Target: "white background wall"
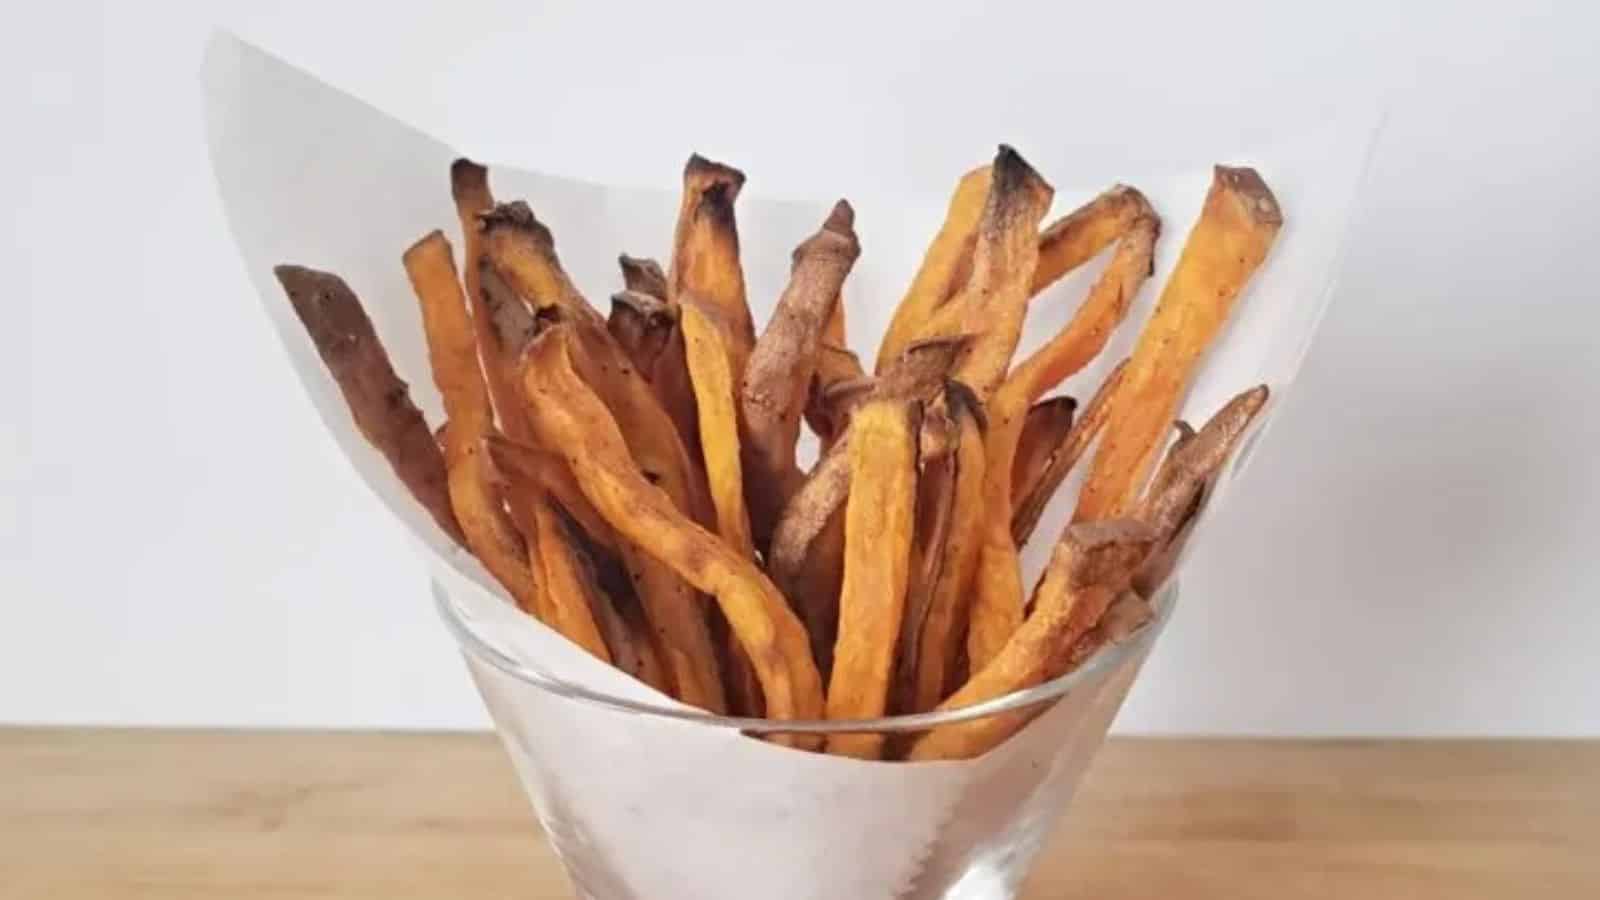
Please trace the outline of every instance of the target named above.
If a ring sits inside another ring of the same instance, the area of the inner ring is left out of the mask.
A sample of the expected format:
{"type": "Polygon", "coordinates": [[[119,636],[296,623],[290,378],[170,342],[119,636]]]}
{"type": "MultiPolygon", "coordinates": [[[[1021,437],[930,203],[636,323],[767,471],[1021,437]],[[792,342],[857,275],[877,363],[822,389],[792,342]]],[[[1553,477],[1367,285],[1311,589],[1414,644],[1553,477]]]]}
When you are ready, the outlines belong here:
{"type": "Polygon", "coordinates": [[[1338,297],[1279,423],[1186,579],[1187,599],[1120,720],[1124,730],[1323,734],[1600,734],[1600,469],[1589,458],[1600,436],[1596,236],[1600,234],[1600,69],[1592,49],[1600,17],[1580,4],[1232,4],[1226,12],[1196,4],[1043,4],[1032,13],[926,2],[914,13],[815,2],[716,14],[569,8],[523,2],[387,3],[367,9],[322,2],[100,5],[57,0],[0,33],[3,197],[0,472],[0,721],[436,727],[486,722],[449,640],[432,617],[421,563],[323,434],[266,326],[228,238],[209,176],[195,75],[214,20],[390,112],[482,154],[600,180],[666,184],[687,147],[726,156],[793,194],[847,191],[867,173],[896,187],[945,186],[977,148],[1025,131],[1028,116],[1084,115],[1113,108],[1173,110],[1172,128],[1202,127],[1216,117],[1267,122],[1345,93],[1388,92],[1392,111],[1338,297]],[[960,114],[970,119],[971,146],[918,144],[917,122],[960,114]],[[524,77],[485,84],[485,58],[524,77]],[[504,99],[498,114],[469,91],[504,99]]]}

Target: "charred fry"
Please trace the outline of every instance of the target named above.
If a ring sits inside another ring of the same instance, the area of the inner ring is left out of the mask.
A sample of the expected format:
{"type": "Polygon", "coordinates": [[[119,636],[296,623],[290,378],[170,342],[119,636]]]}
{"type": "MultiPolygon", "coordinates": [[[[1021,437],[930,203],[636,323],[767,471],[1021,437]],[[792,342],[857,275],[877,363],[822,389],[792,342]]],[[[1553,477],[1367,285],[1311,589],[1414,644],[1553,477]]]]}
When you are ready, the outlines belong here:
{"type": "Polygon", "coordinates": [[[1011,493],[1013,508],[1026,496],[1038,482],[1051,456],[1065,439],[1070,430],[1076,409],[1076,400],[1068,396],[1059,396],[1040,401],[1031,407],[1024,418],[1012,464],[1011,493]]]}
{"type": "Polygon", "coordinates": [[[339,387],[359,431],[385,458],[409,491],[452,539],[464,545],[466,540],[451,508],[444,458],[431,430],[410,398],[408,386],[395,373],[385,351],[355,293],[337,276],[298,266],[280,265],[273,270],[321,357],[339,387]]]}
{"type": "Polygon", "coordinates": [[[861,249],[853,231],[853,212],[847,202],[839,201],[822,227],[795,250],[792,275],[768,326],[751,351],[740,388],[739,405],[746,478],[751,499],[751,518],[757,539],[765,543],[789,497],[803,478],[795,464],[795,449],[822,334],[836,304],[843,282],[861,249]]]}
{"type": "Polygon", "coordinates": [[[685,294],[693,295],[712,308],[726,326],[735,375],[740,375],[755,339],[754,323],[747,304],[734,209],[734,204],[746,178],[742,172],[724,164],[693,154],[684,167],[683,191],[668,278],[670,302],[685,294]]]}

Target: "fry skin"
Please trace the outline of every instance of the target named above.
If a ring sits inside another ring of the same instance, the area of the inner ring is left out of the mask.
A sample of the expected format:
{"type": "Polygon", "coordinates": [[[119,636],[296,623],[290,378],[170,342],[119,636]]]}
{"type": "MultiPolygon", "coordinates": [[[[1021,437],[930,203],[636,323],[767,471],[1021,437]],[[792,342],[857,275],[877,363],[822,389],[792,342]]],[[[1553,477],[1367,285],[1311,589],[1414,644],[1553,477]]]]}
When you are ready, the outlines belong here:
{"type": "Polygon", "coordinates": [[[1126,232],[1128,224],[1136,218],[1157,218],[1147,199],[1135,188],[1124,185],[1115,185],[1086,204],[1054,222],[1042,231],[1039,238],[1039,256],[1033,279],[1032,293],[1036,295],[1067,274],[1094,257],[1126,232]]]}
{"type": "MultiPolygon", "coordinates": [[[[707,317],[696,298],[684,294],[678,304],[680,328],[695,401],[704,465],[716,515],[717,532],[726,543],[750,560],[756,556],[745,499],[738,420],[731,363],[722,330],[707,317]]],[[[763,702],[757,676],[740,646],[727,632],[726,622],[714,622],[713,636],[723,649],[724,669],[728,679],[728,692],[734,709],[742,714],[759,714],[763,702]]]]}
{"type": "Polygon", "coordinates": [[[451,507],[444,457],[431,429],[410,399],[408,385],[397,376],[370,321],[353,291],[338,276],[298,266],[280,265],[273,270],[343,396],[359,431],[385,458],[405,486],[449,537],[465,547],[466,539],[451,507]]]}
{"type": "Polygon", "coordinates": [[[1053,198],[1053,190],[1012,147],[1001,146],[993,164],[993,180],[979,225],[973,255],[972,274],[965,287],[948,302],[962,310],[963,331],[975,335],[974,343],[956,370],[955,377],[972,387],[986,401],[1004,377],[1019,339],[1039,249],[1037,229],[1053,198]]]}
{"type": "MultiPolygon", "coordinates": [[[[586,496],[621,536],[646,550],[696,589],[714,596],[758,674],[766,700],[768,716],[776,719],[809,718],[822,714],[822,684],[810,654],[806,631],[780,594],[751,562],[686,517],[662,490],[649,482],[633,465],[615,419],[572,368],[566,327],[554,326],[533,341],[524,356],[524,385],[537,412],[536,425],[543,444],[561,449],[586,496]]],[[[783,742],[809,747],[814,741],[794,735],[783,742]]],[[[683,610],[698,613],[698,607],[685,601],[683,610]]]]}
{"type": "Polygon", "coordinates": [[[668,280],[670,301],[675,303],[682,294],[693,295],[716,311],[719,319],[725,324],[736,377],[740,375],[755,339],[754,323],[748,307],[734,209],[735,201],[746,179],[743,173],[733,167],[693,154],[685,165],[679,217],[676,226],[668,280]]]}
{"type": "Polygon", "coordinates": [[[1077,522],[1113,517],[1135,502],[1161,447],[1162,440],[1200,360],[1221,329],[1244,286],[1264,260],[1282,225],[1281,211],[1269,188],[1253,169],[1218,167],[1198,222],[1191,231],[1179,259],[1141,336],[1121,385],[1113,399],[1105,435],[1094,457],[1074,515],[1077,522]]]}
{"type": "MultiPolygon", "coordinates": [[[[1053,223],[1040,234],[1039,254],[1030,291],[1030,301],[1057,281],[1091,259],[1125,233],[1134,221],[1145,218],[1158,222],[1159,218],[1142,193],[1132,187],[1117,185],[1053,223]]],[[[963,309],[947,304],[930,316],[921,332],[924,336],[951,333],[961,330],[963,309]]]]}
{"type": "Polygon", "coordinates": [[[480,367],[476,338],[456,272],[450,245],[441,232],[435,230],[408,248],[401,258],[420,304],[431,369],[449,418],[443,441],[447,465],[450,500],[470,549],[512,596],[519,607],[586,648],[587,632],[567,630],[557,598],[548,591],[537,559],[532,559],[538,546],[532,520],[519,532],[482,457],[482,439],[491,429],[493,415],[480,367]]]}
{"type": "MultiPolygon", "coordinates": [[[[839,412],[843,417],[837,438],[787,504],[772,535],[766,556],[768,571],[799,613],[812,637],[815,657],[823,672],[830,672],[843,563],[843,511],[850,486],[849,446],[849,411],[854,403],[839,412]]],[[[915,342],[882,377],[870,380],[859,393],[860,399],[931,399],[942,389],[945,375],[970,342],[961,335],[915,342]]]]}
{"type": "Polygon", "coordinates": [[[1090,400],[1079,412],[1066,437],[1049,457],[1033,488],[1017,505],[1012,520],[1013,542],[1020,547],[1028,541],[1046,507],[1071,470],[1104,428],[1109,414],[1111,397],[1115,395],[1128,362],[1126,358],[1112,369],[1090,400]]]}
{"type": "Polygon", "coordinates": [[[465,295],[472,311],[470,318],[487,387],[502,431],[525,439],[528,433],[521,408],[522,396],[516,382],[514,369],[521,342],[508,342],[505,330],[495,330],[495,317],[487,307],[480,276],[484,258],[480,214],[491,210],[495,204],[488,182],[488,169],[466,158],[459,158],[451,164],[449,176],[452,195],[462,233],[463,249],[461,272],[465,295]]]}
{"type": "Polygon", "coordinates": [[[1011,493],[1013,508],[1025,497],[1038,482],[1052,455],[1069,433],[1076,410],[1076,400],[1068,396],[1059,396],[1036,402],[1028,411],[1024,418],[1012,464],[1011,493]]]}
{"type": "Polygon", "coordinates": [[[1161,586],[1171,571],[1218,475],[1269,399],[1269,390],[1264,384],[1235,396],[1196,432],[1180,433],[1152,484],[1138,505],[1135,516],[1152,528],[1160,541],[1157,550],[1136,575],[1134,585],[1148,596],[1161,586]]]}
{"type": "Polygon", "coordinates": [[[791,279],[780,298],[771,320],[750,352],[739,391],[739,417],[752,525],[758,540],[766,543],[785,504],[804,478],[795,463],[795,451],[822,334],[837,303],[842,285],[861,250],[853,229],[853,209],[841,199],[819,230],[795,250],[791,279]]]}
{"type": "Polygon", "coordinates": [[[455,453],[447,474],[450,498],[466,537],[467,546],[496,580],[505,588],[520,609],[559,631],[557,613],[538,580],[528,542],[538,541],[531,521],[527,532],[521,534],[507,515],[491,482],[491,472],[480,449],[468,437],[451,435],[455,425],[451,423],[446,426],[446,444],[462,448],[455,453]]]}
{"type": "Polygon", "coordinates": [[[959,182],[950,202],[945,220],[933,240],[909,288],[897,307],[880,345],[875,370],[881,374],[896,360],[913,341],[928,335],[924,326],[933,313],[965,285],[966,279],[960,273],[964,260],[970,261],[979,223],[985,209],[993,174],[992,167],[987,165],[966,173],[959,182]]]}
{"type": "Polygon", "coordinates": [[[666,302],[669,296],[668,283],[666,274],[656,260],[643,257],[634,257],[625,253],[619,255],[618,261],[624,280],[625,290],[646,295],[659,301],[666,302]]]}
{"type": "MultiPolygon", "coordinates": [[[[1099,621],[1114,599],[1126,589],[1136,568],[1149,553],[1156,538],[1148,528],[1130,519],[1072,525],[1063,535],[1036,590],[1033,612],[1004,648],[938,709],[957,709],[1038,685],[1063,673],[1050,664],[1066,655],[1058,648],[1074,646],[1099,621]]],[[[1011,735],[1027,721],[1027,715],[1011,713],[937,727],[915,741],[907,758],[918,760],[970,758],[984,753],[1011,735]]]]}
{"type": "Polygon", "coordinates": [[[818,347],[816,358],[816,369],[810,384],[805,412],[807,423],[818,437],[824,449],[831,445],[842,429],[842,421],[834,402],[838,396],[835,391],[841,384],[869,382],[856,355],[845,347],[831,343],[825,334],[825,342],[818,347]]]}
{"type": "Polygon", "coordinates": [[[572,358],[582,379],[596,391],[617,419],[629,423],[624,435],[635,462],[668,493],[679,506],[706,523],[714,520],[707,488],[694,467],[680,432],[651,386],[608,332],[604,321],[573,284],[561,264],[550,231],[536,219],[528,205],[519,201],[500,205],[481,217],[486,255],[494,273],[533,307],[540,318],[570,323],[575,348],[572,358]]]}
{"type": "Polygon", "coordinates": [[[956,429],[955,443],[948,460],[953,470],[949,516],[938,550],[939,567],[928,590],[927,610],[916,636],[916,650],[908,655],[907,664],[912,673],[907,712],[931,711],[956,685],[952,684],[965,636],[971,597],[969,587],[978,557],[985,506],[983,497],[984,441],[985,421],[970,390],[956,382],[949,383],[944,405],[956,429]]]}
{"type": "Polygon", "coordinates": [[[609,601],[601,592],[597,575],[592,562],[582,550],[575,523],[561,512],[546,496],[534,499],[532,510],[538,535],[536,546],[545,603],[554,628],[598,659],[610,663],[612,658],[596,621],[596,610],[609,606],[609,601]]]}
{"type": "MultiPolygon", "coordinates": [[[[852,490],[846,507],[844,577],[840,597],[839,627],[826,706],[828,719],[870,718],[882,715],[886,709],[907,587],[913,539],[917,478],[918,404],[887,400],[869,402],[855,416],[850,446],[852,490]]],[[[828,753],[872,759],[882,754],[882,734],[833,734],[826,740],[828,753]]]]}

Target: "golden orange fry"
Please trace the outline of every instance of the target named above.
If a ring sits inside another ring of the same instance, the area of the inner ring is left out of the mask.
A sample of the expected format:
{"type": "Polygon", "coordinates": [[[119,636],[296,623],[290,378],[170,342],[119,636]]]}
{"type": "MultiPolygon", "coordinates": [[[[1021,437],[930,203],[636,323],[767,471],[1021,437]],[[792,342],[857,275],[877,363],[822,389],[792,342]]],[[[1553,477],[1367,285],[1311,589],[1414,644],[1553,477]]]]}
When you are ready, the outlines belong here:
{"type": "Polygon", "coordinates": [[[853,211],[845,201],[839,201],[819,230],[795,250],[791,277],[767,326],[749,354],[738,395],[740,433],[752,525],[758,541],[766,543],[786,502],[804,479],[795,462],[797,442],[822,334],[839,296],[842,284],[861,250],[853,229],[853,211]]]}
{"type": "Polygon", "coordinates": [[[1038,262],[1034,274],[1032,293],[1037,294],[1096,255],[1127,231],[1128,224],[1138,218],[1156,218],[1154,211],[1142,193],[1130,186],[1115,185],[1092,200],[1048,226],[1040,233],[1038,262]]]}
{"type": "MultiPolygon", "coordinates": [[[[840,597],[839,627],[826,705],[828,719],[872,718],[885,713],[908,584],[917,487],[917,404],[903,401],[870,401],[858,411],[853,421],[850,448],[852,490],[846,507],[844,577],[840,597]]],[[[827,738],[828,753],[875,759],[881,754],[883,738],[881,734],[835,734],[827,738]]]]}
{"type": "Polygon", "coordinates": [[[675,302],[685,293],[696,297],[717,311],[718,317],[725,325],[736,378],[742,374],[745,361],[755,340],[754,323],[748,308],[734,208],[746,177],[733,167],[694,155],[686,163],[683,176],[683,189],[668,278],[669,301],[675,302]]]}
{"type": "Polygon", "coordinates": [[[1179,259],[1141,336],[1117,394],[1113,398],[1104,438],[1094,456],[1074,515],[1077,521],[1111,518],[1129,508],[1137,499],[1201,357],[1219,333],[1247,281],[1264,260],[1282,224],[1282,213],[1268,186],[1253,169],[1218,167],[1198,222],[1191,231],[1179,259]]]}
{"type": "Polygon", "coordinates": [[[431,429],[410,399],[408,385],[398,377],[360,301],[344,281],[334,274],[291,265],[278,265],[273,271],[338,387],[362,436],[386,458],[395,474],[447,535],[464,546],[466,541],[451,505],[444,457],[431,429]]]}
{"type": "Polygon", "coordinates": [[[1037,483],[1051,457],[1070,431],[1077,405],[1074,398],[1063,395],[1042,400],[1030,407],[1024,418],[1012,464],[1011,493],[1013,508],[1037,483]]]}
{"type": "Polygon", "coordinates": [[[626,291],[647,295],[659,301],[666,302],[669,297],[667,277],[659,263],[654,258],[634,257],[624,253],[619,256],[619,266],[622,272],[626,291]]]}
{"type": "Polygon", "coordinates": [[[926,336],[925,325],[934,312],[965,285],[965,278],[958,279],[964,257],[970,259],[976,234],[985,209],[993,174],[991,166],[986,165],[966,173],[959,182],[950,202],[944,222],[932,242],[909,288],[897,307],[879,348],[875,371],[885,372],[913,341],[926,336]]]}

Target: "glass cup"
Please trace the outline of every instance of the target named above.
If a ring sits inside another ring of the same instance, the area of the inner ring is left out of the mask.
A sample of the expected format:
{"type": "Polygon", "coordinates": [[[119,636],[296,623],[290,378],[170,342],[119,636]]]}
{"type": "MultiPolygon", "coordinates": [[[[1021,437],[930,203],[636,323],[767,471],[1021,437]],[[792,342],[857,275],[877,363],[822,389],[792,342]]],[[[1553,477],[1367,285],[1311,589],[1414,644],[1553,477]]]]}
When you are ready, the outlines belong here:
{"type": "Polygon", "coordinates": [[[436,580],[435,594],[442,617],[455,637],[546,835],[568,872],[577,896],[591,900],[690,898],[698,900],[837,898],[856,900],[1003,900],[1014,897],[1070,799],[1176,601],[1176,585],[1165,587],[1154,600],[1155,619],[1127,640],[1103,650],[1081,668],[1040,686],[960,710],[866,720],[782,722],[711,715],[685,706],[613,695],[551,675],[533,659],[503,649],[436,580]],[[1035,716],[1020,733],[975,761],[920,763],[859,761],[778,747],[755,736],[780,732],[916,734],[934,726],[1017,712],[1035,716]]]}

